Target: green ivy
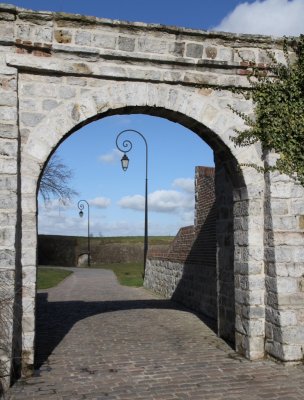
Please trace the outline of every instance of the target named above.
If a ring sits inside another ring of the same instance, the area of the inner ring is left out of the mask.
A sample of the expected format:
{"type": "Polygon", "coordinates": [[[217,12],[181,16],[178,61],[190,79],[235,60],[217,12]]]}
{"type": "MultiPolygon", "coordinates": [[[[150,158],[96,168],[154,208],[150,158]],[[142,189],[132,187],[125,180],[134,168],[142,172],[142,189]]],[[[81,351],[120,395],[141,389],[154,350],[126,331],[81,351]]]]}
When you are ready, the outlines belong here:
{"type": "Polygon", "coordinates": [[[231,107],[230,108],[245,121],[248,128],[243,131],[236,131],[237,136],[231,139],[239,146],[246,146],[260,141],[264,150],[275,150],[280,156],[273,168],[283,173],[293,177],[304,186],[304,34],[291,43],[297,57],[295,61],[291,62],[288,50],[288,42],[285,37],[283,48],[286,64],[277,62],[272,53],[267,53],[272,60],[271,65],[263,69],[252,61],[248,64],[250,89],[243,95],[251,97],[254,105],[254,118],[242,113],[231,107]]]}

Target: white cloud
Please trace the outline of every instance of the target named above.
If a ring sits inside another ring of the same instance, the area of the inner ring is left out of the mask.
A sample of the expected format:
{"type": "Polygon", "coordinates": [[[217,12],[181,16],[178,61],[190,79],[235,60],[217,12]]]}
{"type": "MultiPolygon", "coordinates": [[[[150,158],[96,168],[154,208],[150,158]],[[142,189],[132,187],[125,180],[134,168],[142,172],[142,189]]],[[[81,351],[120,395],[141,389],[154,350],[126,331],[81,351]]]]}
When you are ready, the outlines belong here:
{"type": "Polygon", "coordinates": [[[189,193],[194,194],[194,179],[192,178],[178,178],[173,181],[172,186],[183,190],[189,193]]]}
{"type": "Polygon", "coordinates": [[[89,204],[98,208],[106,208],[111,204],[111,200],[108,198],[102,197],[99,197],[89,200],[89,204]]]}
{"type": "Polygon", "coordinates": [[[194,199],[191,198],[193,197],[177,191],[169,190],[159,190],[150,194],[148,198],[149,200],[149,207],[151,211],[166,212],[173,212],[178,211],[181,209],[189,209],[193,208],[194,204],[194,199]]]}
{"type": "Polygon", "coordinates": [[[259,34],[266,35],[282,36],[286,35],[293,36],[297,36],[304,32],[304,0],[266,0],[262,1],[258,0],[253,3],[243,2],[245,3],[240,4],[229,14],[223,19],[219,25],[213,28],[213,30],[220,31],[225,31],[237,33],[259,34]]]}
{"type": "MultiPolygon", "coordinates": [[[[170,213],[175,212],[180,212],[186,209],[190,209],[194,207],[194,201],[193,196],[190,196],[187,194],[172,190],[159,190],[149,194],[148,199],[148,203],[149,211],[162,212],[170,213]]],[[[144,206],[145,202],[144,196],[140,195],[136,195],[132,196],[127,196],[122,198],[118,203],[119,207],[126,208],[140,211],[144,210],[144,206]]]]}
{"type": "Polygon", "coordinates": [[[135,195],[131,196],[126,196],[122,198],[118,201],[118,205],[122,208],[124,208],[136,210],[140,211],[144,210],[144,206],[145,202],[144,196],[140,195],[135,195]]]}
{"type": "Polygon", "coordinates": [[[113,164],[122,158],[122,153],[117,149],[113,149],[111,152],[104,154],[99,157],[99,161],[104,162],[102,163],[113,164]]]}

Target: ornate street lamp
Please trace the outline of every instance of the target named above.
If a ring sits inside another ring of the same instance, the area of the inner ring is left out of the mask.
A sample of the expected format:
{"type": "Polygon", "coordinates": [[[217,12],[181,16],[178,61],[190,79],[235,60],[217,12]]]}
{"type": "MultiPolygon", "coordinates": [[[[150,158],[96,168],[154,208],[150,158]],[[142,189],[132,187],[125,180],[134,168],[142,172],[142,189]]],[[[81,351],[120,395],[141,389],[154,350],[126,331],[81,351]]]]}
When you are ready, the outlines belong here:
{"type": "Polygon", "coordinates": [[[129,163],[129,159],[126,154],[131,150],[133,146],[131,140],[124,140],[122,143],[122,147],[119,146],[118,140],[121,135],[127,132],[132,132],[137,134],[141,136],[144,141],[146,150],[146,160],[145,183],[145,215],[144,238],[144,272],[143,277],[145,277],[146,265],[148,246],[148,147],[147,142],[144,136],[139,132],[135,130],[131,129],[121,131],[117,136],[116,141],[116,146],[120,151],[124,153],[124,154],[121,160],[122,169],[125,171],[127,170],[129,163]]]}
{"type": "Polygon", "coordinates": [[[85,200],[81,200],[78,202],[79,216],[82,218],[84,214],[83,209],[84,211],[84,204],[86,204],[88,212],[88,229],[87,238],[88,242],[87,246],[88,258],[88,267],[90,267],[90,210],[89,203],[85,200]]]}

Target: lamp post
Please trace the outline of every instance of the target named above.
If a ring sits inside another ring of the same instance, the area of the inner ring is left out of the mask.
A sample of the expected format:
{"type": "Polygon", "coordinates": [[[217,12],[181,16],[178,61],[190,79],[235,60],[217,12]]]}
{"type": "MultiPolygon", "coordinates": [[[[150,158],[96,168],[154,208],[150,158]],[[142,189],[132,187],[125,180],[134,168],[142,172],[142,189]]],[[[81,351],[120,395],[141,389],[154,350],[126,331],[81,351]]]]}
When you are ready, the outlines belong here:
{"type": "Polygon", "coordinates": [[[117,136],[116,141],[116,146],[120,151],[124,153],[124,154],[121,160],[122,169],[125,171],[128,169],[129,159],[126,153],[127,153],[131,150],[133,146],[131,140],[124,140],[122,143],[122,147],[120,147],[118,141],[121,135],[127,132],[131,132],[137,134],[144,140],[146,152],[145,187],[145,212],[144,235],[144,272],[143,277],[145,277],[146,265],[147,254],[148,248],[148,147],[147,142],[144,136],[139,132],[135,130],[131,129],[121,131],[117,136]]]}
{"type": "Polygon", "coordinates": [[[90,210],[89,203],[85,200],[81,200],[78,202],[79,216],[82,218],[84,214],[83,211],[85,206],[83,205],[86,204],[88,212],[88,231],[87,238],[88,242],[87,246],[88,250],[88,267],[90,267],[90,210]]]}

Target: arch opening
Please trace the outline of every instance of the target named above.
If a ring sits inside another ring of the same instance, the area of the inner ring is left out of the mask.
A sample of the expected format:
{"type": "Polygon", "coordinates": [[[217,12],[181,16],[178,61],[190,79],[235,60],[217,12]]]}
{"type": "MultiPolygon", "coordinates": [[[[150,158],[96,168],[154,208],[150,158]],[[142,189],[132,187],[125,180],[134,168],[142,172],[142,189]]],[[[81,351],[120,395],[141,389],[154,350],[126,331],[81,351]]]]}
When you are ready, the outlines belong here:
{"type": "MultiPolygon", "coordinates": [[[[209,129],[190,118],[164,109],[141,107],[126,107],[115,111],[111,110],[103,115],[97,115],[76,126],[61,140],[48,158],[55,152],[65,139],[83,127],[94,121],[114,115],[147,114],[164,118],[184,126],[213,146],[215,157],[215,168],[198,168],[197,172],[203,172],[203,176],[196,176],[197,181],[204,179],[203,185],[212,186],[208,189],[206,201],[203,196],[196,202],[208,202],[208,209],[200,210],[198,205],[196,211],[196,220],[200,220],[195,223],[192,240],[188,245],[188,251],[180,260],[178,255],[171,252],[171,262],[182,261],[179,266],[180,280],[171,284],[171,291],[164,287],[164,281],[159,289],[156,284],[168,273],[168,254],[162,254],[166,261],[162,267],[163,271],[155,275],[155,269],[159,271],[159,255],[156,257],[158,265],[156,269],[153,251],[148,254],[149,264],[148,277],[145,286],[167,296],[170,291],[169,297],[195,311],[205,315],[217,333],[233,346],[235,341],[235,306],[234,283],[234,253],[233,230],[233,190],[244,187],[244,180],[236,168],[237,162],[225,144],[221,143],[209,129]]],[[[195,196],[202,196],[197,192],[195,196]]],[[[174,248],[178,254],[179,249],[174,248]]],[[[42,169],[40,179],[43,173],[42,169]]]]}

